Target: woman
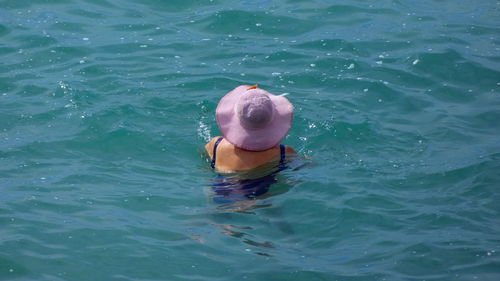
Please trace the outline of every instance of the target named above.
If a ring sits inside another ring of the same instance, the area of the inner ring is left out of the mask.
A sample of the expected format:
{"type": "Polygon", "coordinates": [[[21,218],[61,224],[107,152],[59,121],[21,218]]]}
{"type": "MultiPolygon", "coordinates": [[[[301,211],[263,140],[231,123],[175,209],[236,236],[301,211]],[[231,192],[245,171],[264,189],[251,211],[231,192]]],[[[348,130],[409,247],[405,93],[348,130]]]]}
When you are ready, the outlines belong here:
{"type": "Polygon", "coordinates": [[[270,186],[277,182],[274,174],[286,168],[285,162],[288,157],[295,154],[295,150],[291,147],[280,144],[290,129],[293,116],[293,105],[283,96],[274,95],[255,86],[241,85],[224,96],[220,101],[216,110],[216,119],[223,137],[214,137],[205,147],[211,159],[211,167],[224,174],[218,174],[212,187],[216,195],[213,200],[218,203],[232,203],[256,198],[268,192],[270,186]],[[274,162],[279,163],[275,169],[263,174],[257,168],[274,162]],[[252,169],[256,171],[257,176],[252,176],[252,169]],[[229,174],[236,171],[236,174],[229,174]]]}

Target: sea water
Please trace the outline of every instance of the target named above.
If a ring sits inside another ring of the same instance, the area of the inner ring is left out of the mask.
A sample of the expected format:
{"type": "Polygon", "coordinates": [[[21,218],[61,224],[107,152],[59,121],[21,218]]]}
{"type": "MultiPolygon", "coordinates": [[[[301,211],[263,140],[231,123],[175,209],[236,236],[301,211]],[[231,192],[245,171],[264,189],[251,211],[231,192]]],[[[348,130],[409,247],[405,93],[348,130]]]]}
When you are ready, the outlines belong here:
{"type": "Polygon", "coordinates": [[[206,0],[202,1],[172,0],[0,0],[0,280],[500,280],[500,58],[499,1],[388,1],[267,0],[251,1],[206,0]],[[241,84],[255,84],[275,94],[286,94],[295,107],[294,126],[283,143],[294,147],[301,157],[293,168],[278,173],[269,193],[235,208],[220,209],[209,190],[217,174],[210,169],[202,146],[219,132],[213,115],[218,102],[225,93],[241,84]]]}

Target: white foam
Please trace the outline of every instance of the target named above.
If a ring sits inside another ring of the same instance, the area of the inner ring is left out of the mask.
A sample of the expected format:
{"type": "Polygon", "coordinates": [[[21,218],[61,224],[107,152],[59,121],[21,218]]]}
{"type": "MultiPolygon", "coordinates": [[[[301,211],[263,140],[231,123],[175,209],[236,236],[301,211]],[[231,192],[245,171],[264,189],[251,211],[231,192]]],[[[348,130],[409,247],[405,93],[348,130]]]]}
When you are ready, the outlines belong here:
{"type": "Polygon", "coordinates": [[[199,122],[199,126],[197,130],[198,132],[198,136],[204,140],[205,142],[209,142],[211,138],[211,133],[210,129],[204,122],[200,120],[199,122]]]}

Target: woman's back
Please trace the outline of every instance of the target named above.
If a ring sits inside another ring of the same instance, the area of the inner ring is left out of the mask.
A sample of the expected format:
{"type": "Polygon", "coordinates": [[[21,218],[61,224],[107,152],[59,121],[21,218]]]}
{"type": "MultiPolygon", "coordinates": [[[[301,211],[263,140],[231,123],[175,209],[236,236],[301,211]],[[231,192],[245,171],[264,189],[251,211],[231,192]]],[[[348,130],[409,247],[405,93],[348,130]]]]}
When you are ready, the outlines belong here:
{"type": "Polygon", "coordinates": [[[288,146],[283,146],[284,148],[283,155],[279,145],[263,151],[251,151],[239,148],[221,137],[214,137],[205,147],[213,163],[215,155],[215,160],[214,167],[221,171],[235,171],[250,170],[270,162],[282,160],[288,155],[296,154],[295,153],[294,149],[288,146]]]}

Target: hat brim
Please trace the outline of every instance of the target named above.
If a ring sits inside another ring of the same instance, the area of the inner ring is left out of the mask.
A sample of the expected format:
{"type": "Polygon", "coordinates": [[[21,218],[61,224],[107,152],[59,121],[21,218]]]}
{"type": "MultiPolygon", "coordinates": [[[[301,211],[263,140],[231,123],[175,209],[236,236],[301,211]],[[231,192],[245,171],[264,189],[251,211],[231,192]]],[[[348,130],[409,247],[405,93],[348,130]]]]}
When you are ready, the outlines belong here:
{"type": "Polygon", "coordinates": [[[269,149],[279,144],[286,136],[291,126],[293,115],[293,105],[285,97],[274,95],[266,91],[262,90],[270,98],[273,103],[275,111],[272,121],[266,127],[257,129],[249,129],[242,126],[235,109],[235,106],[238,101],[241,94],[248,90],[251,86],[247,85],[243,85],[236,88],[224,96],[220,101],[216,110],[216,117],[219,128],[225,139],[234,145],[245,150],[257,151],[261,151],[269,149]]]}

